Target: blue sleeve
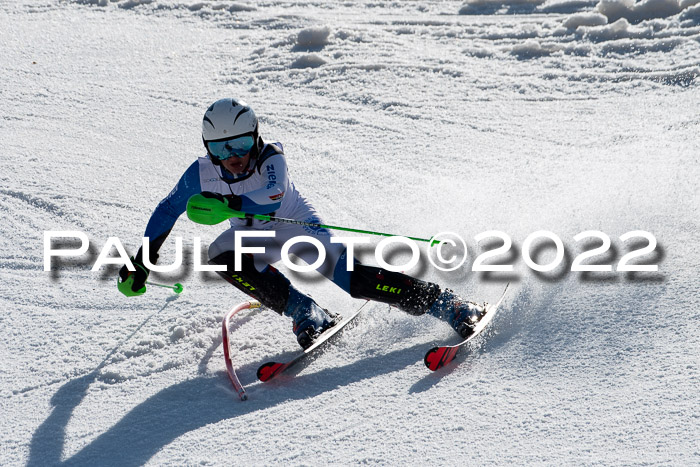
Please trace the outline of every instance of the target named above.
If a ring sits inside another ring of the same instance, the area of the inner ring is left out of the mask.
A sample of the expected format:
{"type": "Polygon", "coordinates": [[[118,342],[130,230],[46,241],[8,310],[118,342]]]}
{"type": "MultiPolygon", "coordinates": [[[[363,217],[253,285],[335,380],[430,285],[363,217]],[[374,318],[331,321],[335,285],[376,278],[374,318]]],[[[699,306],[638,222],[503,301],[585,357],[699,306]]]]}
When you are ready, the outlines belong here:
{"type": "Polygon", "coordinates": [[[241,195],[241,199],[242,203],[241,207],[241,211],[250,214],[260,214],[264,215],[269,214],[279,209],[281,205],[281,201],[262,205],[254,202],[249,197],[245,195],[241,195]]]}
{"type": "Polygon", "coordinates": [[[201,193],[201,186],[199,174],[199,161],[195,161],[185,172],[180,179],[175,187],[166,198],[160,202],[152,214],[146,228],[144,236],[149,237],[152,244],[155,243],[152,247],[158,250],[174,225],[179,216],[186,211],[187,202],[192,195],[201,193]]]}

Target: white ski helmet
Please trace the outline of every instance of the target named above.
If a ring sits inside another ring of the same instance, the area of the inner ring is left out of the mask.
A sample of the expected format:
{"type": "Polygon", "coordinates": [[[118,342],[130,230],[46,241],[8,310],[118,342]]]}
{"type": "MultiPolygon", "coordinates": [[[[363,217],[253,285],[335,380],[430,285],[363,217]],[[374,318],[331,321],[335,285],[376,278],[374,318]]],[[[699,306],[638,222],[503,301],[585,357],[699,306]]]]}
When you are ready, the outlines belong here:
{"type": "Polygon", "coordinates": [[[258,120],[252,108],[244,102],[229,98],[224,98],[213,103],[204,114],[202,125],[202,134],[203,142],[209,155],[215,163],[230,157],[244,157],[247,152],[252,151],[252,156],[257,156],[258,142],[258,120]]]}

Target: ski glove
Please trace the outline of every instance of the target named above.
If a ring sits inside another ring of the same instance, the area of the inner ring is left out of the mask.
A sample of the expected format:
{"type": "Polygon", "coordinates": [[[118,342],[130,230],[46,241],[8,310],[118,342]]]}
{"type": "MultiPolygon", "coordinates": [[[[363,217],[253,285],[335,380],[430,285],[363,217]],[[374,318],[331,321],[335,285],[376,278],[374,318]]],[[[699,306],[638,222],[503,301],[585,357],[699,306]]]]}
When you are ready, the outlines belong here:
{"type": "MultiPolygon", "coordinates": [[[[126,296],[138,296],[143,294],[147,291],[145,284],[151,271],[143,264],[141,251],[140,249],[135,258],[131,258],[133,264],[136,270],[130,272],[125,264],[119,271],[119,278],[121,282],[118,279],[118,289],[126,296]]],[[[158,258],[158,254],[151,254],[151,263],[155,264],[158,258]]]]}
{"type": "Polygon", "coordinates": [[[236,211],[240,211],[242,206],[242,201],[241,197],[233,194],[225,196],[225,198],[222,194],[211,192],[205,191],[200,194],[206,198],[211,198],[216,199],[230,208],[236,211]]]}

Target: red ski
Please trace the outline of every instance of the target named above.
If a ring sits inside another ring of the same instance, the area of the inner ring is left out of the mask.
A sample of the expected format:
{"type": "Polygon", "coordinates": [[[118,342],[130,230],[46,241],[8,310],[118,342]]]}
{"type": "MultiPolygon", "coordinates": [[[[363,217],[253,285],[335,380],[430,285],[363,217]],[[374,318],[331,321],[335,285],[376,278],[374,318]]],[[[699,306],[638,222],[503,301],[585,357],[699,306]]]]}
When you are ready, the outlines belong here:
{"type": "Polygon", "coordinates": [[[269,381],[293,366],[298,365],[303,361],[308,359],[313,353],[329,344],[332,338],[337,335],[350,323],[357,317],[367,302],[350,316],[321,334],[311,346],[305,350],[300,352],[296,357],[286,363],[274,362],[268,362],[259,367],[257,374],[259,380],[265,382],[269,381]]]}
{"type": "Polygon", "coordinates": [[[461,349],[465,348],[467,343],[478,336],[488,325],[492,320],[496,314],[499,306],[502,302],[505,296],[510,284],[507,284],[506,287],[497,303],[491,305],[487,305],[487,310],[483,317],[476,324],[473,334],[461,342],[455,345],[434,347],[427,352],[424,358],[424,363],[430,370],[435,371],[441,368],[453,360],[457,356],[461,349]]]}

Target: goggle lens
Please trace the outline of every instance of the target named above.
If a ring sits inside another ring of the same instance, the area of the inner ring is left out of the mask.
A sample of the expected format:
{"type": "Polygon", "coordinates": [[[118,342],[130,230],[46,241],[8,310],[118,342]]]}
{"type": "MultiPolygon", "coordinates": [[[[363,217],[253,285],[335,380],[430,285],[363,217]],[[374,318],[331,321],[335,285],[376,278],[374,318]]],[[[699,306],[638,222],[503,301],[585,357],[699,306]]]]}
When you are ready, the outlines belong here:
{"type": "Polygon", "coordinates": [[[244,136],[228,140],[211,142],[207,142],[206,144],[210,154],[220,160],[225,160],[232,157],[243,158],[248,154],[254,145],[254,141],[252,136],[244,136]]]}

